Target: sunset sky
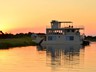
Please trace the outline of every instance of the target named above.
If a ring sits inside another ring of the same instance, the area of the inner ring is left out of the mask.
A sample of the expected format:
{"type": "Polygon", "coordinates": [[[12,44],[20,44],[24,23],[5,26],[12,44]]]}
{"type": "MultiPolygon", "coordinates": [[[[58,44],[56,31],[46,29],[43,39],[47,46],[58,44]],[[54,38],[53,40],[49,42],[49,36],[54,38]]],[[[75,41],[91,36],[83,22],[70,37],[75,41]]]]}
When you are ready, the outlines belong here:
{"type": "Polygon", "coordinates": [[[62,21],[69,20],[74,22],[74,25],[83,25],[85,27],[85,31],[84,31],[86,35],[96,35],[96,0],[0,0],[0,30],[3,30],[1,31],[10,33],[31,32],[45,32],[46,26],[47,25],[49,25],[51,20],[57,20],[62,21]]]}

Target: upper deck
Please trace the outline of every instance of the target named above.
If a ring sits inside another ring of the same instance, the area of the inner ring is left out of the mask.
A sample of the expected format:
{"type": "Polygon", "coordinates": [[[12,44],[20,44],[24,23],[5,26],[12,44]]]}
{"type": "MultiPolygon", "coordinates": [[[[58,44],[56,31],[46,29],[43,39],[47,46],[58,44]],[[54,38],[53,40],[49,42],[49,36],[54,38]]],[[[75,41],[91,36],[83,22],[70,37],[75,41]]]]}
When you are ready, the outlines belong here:
{"type": "Polygon", "coordinates": [[[47,26],[46,30],[46,34],[75,34],[79,33],[80,36],[80,34],[79,30],[84,30],[84,26],[73,26],[72,22],[73,23],[74,22],[69,21],[65,21],[61,22],[53,20],[51,23],[51,26],[47,26]],[[64,23],[62,26],[61,23],[64,23]],[[64,24],[67,23],[66,25],[64,24]]]}
{"type": "Polygon", "coordinates": [[[51,26],[47,26],[46,29],[49,30],[68,30],[69,28],[69,30],[73,29],[76,30],[84,30],[84,26],[68,26],[56,28],[52,28],[51,26]]]}
{"type": "Polygon", "coordinates": [[[68,30],[72,29],[77,30],[84,29],[84,26],[73,26],[73,22],[69,21],[60,21],[52,20],[51,25],[49,27],[48,25],[46,29],[49,30],[47,29],[54,30],[63,30],[70,29],[68,30]],[[62,23],[64,24],[61,24],[62,23]],[[66,27],[66,25],[67,25],[67,26],[66,27]]]}

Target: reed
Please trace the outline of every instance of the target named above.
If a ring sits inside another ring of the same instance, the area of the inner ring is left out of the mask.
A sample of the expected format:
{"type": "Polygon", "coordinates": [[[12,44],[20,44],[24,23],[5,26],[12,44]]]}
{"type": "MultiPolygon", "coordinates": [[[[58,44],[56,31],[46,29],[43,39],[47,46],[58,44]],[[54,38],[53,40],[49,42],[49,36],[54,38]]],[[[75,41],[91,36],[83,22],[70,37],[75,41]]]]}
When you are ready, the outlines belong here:
{"type": "Polygon", "coordinates": [[[29,37],[24,37],[22,38],[18,38],[6,39],[0,39],[0,49],[4,49],[12,47],[16,47],[25,46],[33,46],[37,44],[31,41],[33,40],[29,37]]]}

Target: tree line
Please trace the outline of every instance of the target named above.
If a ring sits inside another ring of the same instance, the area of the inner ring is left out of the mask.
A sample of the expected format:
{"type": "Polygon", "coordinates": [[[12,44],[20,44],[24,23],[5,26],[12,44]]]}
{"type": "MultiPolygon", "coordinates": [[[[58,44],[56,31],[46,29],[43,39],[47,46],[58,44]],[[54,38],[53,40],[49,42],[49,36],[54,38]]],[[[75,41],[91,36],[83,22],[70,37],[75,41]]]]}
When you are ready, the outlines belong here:
{"type": "Polygon", "coordinates": [[[96,36],[85,36],[85,40],[96,41],[96,36]]]}
{"type": "MultiPolygon", "coordinates": [[[[11,38],[18,38],[27,37],[31,37],[32,34],[35,34],[33,32],[30,32],[26,33],[19,33],[15,34],[9,33],[0,33],[0,39],[4,39],[11,38]]],[[[46,35],[43,33],[36,33],[38,35],[46,35]]]]}
{"type": "MultiPolygon", "coordinates": [[[[26,37],[31,37],[32,33],[33,35],[34,33],[35,32],[22,33],[13,34],[11,33],[3,33],[1,30],[0,33],[0,39],[15,38],[19,38],[26,37]]],[[[96,41],[96,36],[85,36],[85,40],[96,41]]],[[[46,34],[44,33],[35,33],[36,34],[40,36],[40,35],[43,36],[46,34]]]]}

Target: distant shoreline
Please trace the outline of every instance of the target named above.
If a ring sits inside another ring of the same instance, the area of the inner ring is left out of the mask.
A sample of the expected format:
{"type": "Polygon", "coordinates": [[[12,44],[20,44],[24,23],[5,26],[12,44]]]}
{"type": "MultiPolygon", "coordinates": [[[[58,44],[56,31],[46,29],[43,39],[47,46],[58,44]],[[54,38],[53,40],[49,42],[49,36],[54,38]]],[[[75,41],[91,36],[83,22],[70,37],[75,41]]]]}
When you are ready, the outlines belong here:
{"type": "MultiPolygon", "coordinates": [[[[35,33],[27,32],[29,33],[20,33],[15,35],[11,34],[1,34],[0,37],[0,49],[8,49],[13,47],[17,47],[28,46],[33,46],[38,45],[32,41],[31,35],[35,33]]],[[[91,42],[96,42],[96,36],[85,36],[85,40],[87,40],[91,42]]],[[[45,35],[47,34],[42,33],[37,33],[37,35],[42,35],[40,36],[45,35]]]]}

